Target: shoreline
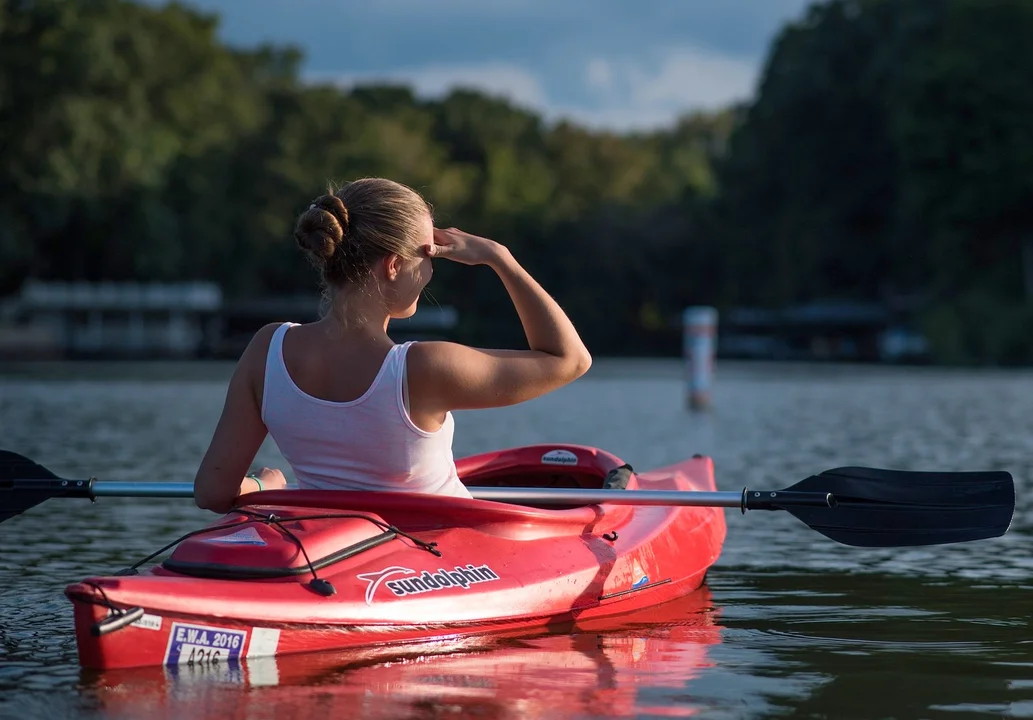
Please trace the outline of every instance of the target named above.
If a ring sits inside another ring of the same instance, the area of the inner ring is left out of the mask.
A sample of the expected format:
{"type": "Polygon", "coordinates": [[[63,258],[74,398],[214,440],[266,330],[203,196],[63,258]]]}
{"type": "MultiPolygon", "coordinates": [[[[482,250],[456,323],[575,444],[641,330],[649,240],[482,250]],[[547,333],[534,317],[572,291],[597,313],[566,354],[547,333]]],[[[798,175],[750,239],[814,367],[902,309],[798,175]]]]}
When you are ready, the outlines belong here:
{"type": "MultiPolygon", "coordinates": [[[[37,380],[142,380],[165,381],[188,380],[227,380],[236,364],[235,359],[152,359],[122,358],[116,359],[90,359],[0,360],[0,380],[23,378],[37,380]]],[[[1010,377],[1033,375],[1033,366],[1009,367],[977,367],[928,364],[921,365],[827,361],[740,359],[725,359],[717,358],[714,370],[714,382],[719,385],[721,376],[769,378],[773,376],[789,379],[803,376],[815,378],[850,375],[864,376],[955,377],[972,375],[1010,377]]],[[[602,356],[594,358],[593,366],[582,379],[589,380],[613,377],[648,379],[683,379],[686,371],[685,361],[679,357],[602,356]]]]}

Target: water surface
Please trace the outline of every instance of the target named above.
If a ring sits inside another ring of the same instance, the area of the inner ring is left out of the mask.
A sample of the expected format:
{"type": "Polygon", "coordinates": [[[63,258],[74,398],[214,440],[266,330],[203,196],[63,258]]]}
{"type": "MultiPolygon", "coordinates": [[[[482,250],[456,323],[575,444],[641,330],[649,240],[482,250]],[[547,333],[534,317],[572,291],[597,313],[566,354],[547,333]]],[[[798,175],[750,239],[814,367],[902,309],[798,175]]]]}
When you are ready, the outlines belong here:
{"type": "MultiPolygon", "coordinates": [[[[51,717],[282,717],[286,716],[544,718],[691,717],[920,718],[1033,717],[1033,554],[1030,550],[1033,510],[1027,495],[1033,452],[1033,373],[836,366],[720,364],[711,413],[685,412],[679,364],[665,361],[599,361],[587,377],[544,398],[513,408],[457,414],[456,455],[527,443],[575,442],[607,448],[643,471],[701,452],[714,456],[721,489],[780,488],[830,467],[856,465],[925,470],[1006,469],[1015,475],[1019,502],[1012,529],[1001,539],[932,548],[869,550],[845,547],[827,540],[784,513],[727,511],[728,541],[703,590],[654,616],[655,624],[498,640],[471,640],[376,653],[268,659],[225,673],[157,670],[95,673],[80,670],[76,661],[70,606],[61,593],[67,583],[133,562],[212,517],[187,501],[112,499],[98,501],[54,500],[0,526],[0,716],[51,717]]],[[[218,419],[230,367],[225,364],[9,365],[0,377],[0,447],[31,456],[63,476],[129,480],[190,480],[218,419]]],[[[258,462],[283,466],[275,446],[267,440],[258,462]]]]}

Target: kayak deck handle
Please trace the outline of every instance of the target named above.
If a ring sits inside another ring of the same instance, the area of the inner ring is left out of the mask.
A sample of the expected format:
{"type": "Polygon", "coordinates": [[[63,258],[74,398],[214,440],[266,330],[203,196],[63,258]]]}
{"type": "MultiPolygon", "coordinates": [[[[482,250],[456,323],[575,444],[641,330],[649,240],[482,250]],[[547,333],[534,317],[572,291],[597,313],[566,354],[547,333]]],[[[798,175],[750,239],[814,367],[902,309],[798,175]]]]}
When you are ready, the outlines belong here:
{"type": "Polygon", "coordinates": [[[144,608],[140,607],[135,607],[122,610],[112,608],[108,616],[102,620],[95,623],[91,626],[91,634],[95,637],[99,637],[118,630],[139,620],[145,613],[144,608]]]}

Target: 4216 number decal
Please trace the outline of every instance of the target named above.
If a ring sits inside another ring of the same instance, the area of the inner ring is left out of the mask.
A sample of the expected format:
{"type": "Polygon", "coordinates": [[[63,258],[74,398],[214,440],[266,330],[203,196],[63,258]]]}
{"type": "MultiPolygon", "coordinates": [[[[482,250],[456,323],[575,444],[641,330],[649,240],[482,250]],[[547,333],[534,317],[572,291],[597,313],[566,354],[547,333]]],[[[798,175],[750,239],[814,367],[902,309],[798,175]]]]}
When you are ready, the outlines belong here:
{"type": "Polygon", "coordinates": [[[247,631],[183,623],[173,623],[165,658],[164,665],[197,664],[209,664],[239,660],[247,638],[247,631]]]}

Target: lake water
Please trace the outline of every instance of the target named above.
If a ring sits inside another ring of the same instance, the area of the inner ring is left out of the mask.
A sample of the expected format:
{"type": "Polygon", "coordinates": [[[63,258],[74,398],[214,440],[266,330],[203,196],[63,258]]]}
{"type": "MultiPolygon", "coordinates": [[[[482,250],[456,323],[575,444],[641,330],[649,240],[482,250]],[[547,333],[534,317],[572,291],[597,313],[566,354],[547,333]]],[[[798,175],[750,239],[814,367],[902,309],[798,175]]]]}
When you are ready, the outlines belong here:
{"type": "MultiPolygon", "coordinates": [[[[70,582],[131,563],[212,517],[182,500],[55,500],[0,525],[0,716],[202,718],[339,716],[369,718],[550,718],[691,717],[915,718],[1033,717],[1033,568],[1030,470],[1033,465],[1033,372],[723,363],[717,368],[713,411],[696,415],[685,410],[678,362],[599,361],[585,378],[544,398],[514,408],[457,414],[456,455],[527,443],[562,441],[605,447],[643,471],[701,452],[715,457],[719,488],[784,487],[829,467],[856,465],[922,470],[1005,469],[1015,475],[1018,503],[1011,531],[1000,539],[929,548],[874,550],[845,547],[824,538],[784,513],[727,511],[728,541],[703,590],[664,612],[657,625],[406,649],[385,657],[327,656],[270,659],[233,673],[85,672],[77,664],[70,609],[61,589],[70,582]]],[[[0,447],[26,454],[63,476],[129,480],[191,480],[220,412],[230,365],[154,363],[8,366],[0,378],[0,447]]],[[[275,446],[267,440],[258,462],[281,465],[275,446]]]]}

